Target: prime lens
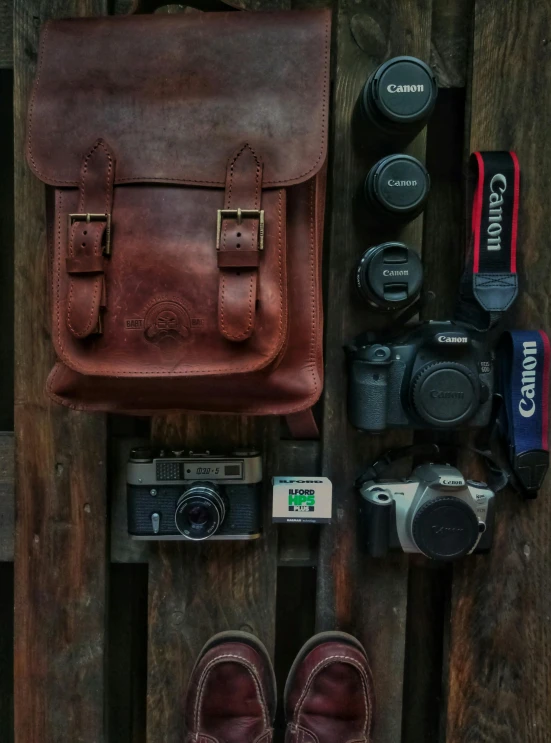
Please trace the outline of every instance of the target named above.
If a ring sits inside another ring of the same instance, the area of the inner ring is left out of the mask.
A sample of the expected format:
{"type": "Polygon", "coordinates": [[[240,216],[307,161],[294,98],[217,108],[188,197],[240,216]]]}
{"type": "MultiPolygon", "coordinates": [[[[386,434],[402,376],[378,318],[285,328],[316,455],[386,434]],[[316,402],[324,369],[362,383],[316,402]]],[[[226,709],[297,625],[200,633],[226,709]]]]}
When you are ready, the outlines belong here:
{"type": "Polygon", "coordinates": [[[360,102],[362,112],[366,120],[388,134],[398,134],[418,131],[426,123],[434,108],[438,91],[436,79],[430,67],[419,59],[407,56],[401,56],[390,59],[375,70],[367,81],[362,91],[360,102]]]}
{"type": "Polygon", "coordinates": [[[355,275],[355,286],[360,297],[373,308],[385,311],[398,310],[409,305],[419,296],[423,281],[423,268],[419,254],[403,243],[397,242],[387,242],[367,249],[357,264],[355,275]]]}
{"type": "Polygon", "coordinates": [[[177,529],[184,537],[196,541],[207,539],[215,534],[220,527],[225,517],[226,510],[224,501],[217,486],[209,482],[196,482],[178,499],[175,515],[175,524],[177,529]]]}
{"type": "Polygon", "coordinates": [[[367,175],[364,186],[364,193],[367,204],[380,216],[390,219],[400,219],[407,222],[419,215],[424,208],[427,201],[430,189],[430,177],[423,164],[414,157],[403,154],[393,154],[382,159],[373,166],[367,175]]]}

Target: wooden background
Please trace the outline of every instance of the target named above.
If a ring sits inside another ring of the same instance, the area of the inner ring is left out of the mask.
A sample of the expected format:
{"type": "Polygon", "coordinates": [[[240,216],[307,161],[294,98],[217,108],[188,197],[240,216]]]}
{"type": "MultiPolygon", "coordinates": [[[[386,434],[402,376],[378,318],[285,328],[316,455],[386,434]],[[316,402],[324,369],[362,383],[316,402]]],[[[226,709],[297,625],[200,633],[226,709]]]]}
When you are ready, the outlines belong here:
{"type": "MultiPolygon", "coordinates": [[[[551,110],[551,3],[540,0],[334,0],[333,105],[325,260],[327,385],[320,411],[322,442],[289,442],[276,421],[186,418],[130,419],[79,414],[49,404],[42,389],[52,361],[46,295],[45,192],[28,170],[23,156],[27,102],[35,69],[38,32],[46,18],[128,12],[133,0],[0,0],[0,311],[1,315],[0,478],[0,740],[4,743],[181,743],[182,699],[194,656],[211,633],[231,627],[256,632],[273,651],[280,686],[298,648],[317,628],[353,631],[365,644],[373,666],[378,697],[375,743],[549,743],[551,739],[551,610],[550,485],[535,503],[522,503],[510,492],[499,497],[496,545],[488,557],[472,557],[453,567],[398,555],[380,562],[364,558],[356,546],[354,476],[384,447],[413,440],[407,432],[373,438],[353,432],[346,421],[343,344],[355,333],[385,321],[352,305],[348,276],[355,260],[367,246],[398,235],[422,251],[429,289],[436,294],[424,317],[446,319],[452,311],[464,246],[463,176],[469,152],[475,149],[516,149],[523,170],[519,242],[523,288],[511,324],[550,330],[551,255],[547,243],[551,213],[548,132],[551,110]],[[226,446],[250,441],[264,447],[268,474],[326,474],[335,481],[335,524],[325,528],[293,526],[269,527],[263,540],[253,545],[141,545],[127,540],[124,512],[124,465],[132,441],[151,435],[159,441],[226,446]],[[354,211],[354,196],[368,168],[382,153],[368,131],[359,137],[351,125],[358,93],[373,68],[394,54],[416,54],[433,65],[440,84],[439,102],[428,127],[407,149],[425,160],[433,182],[426,213],[400,233],[366,226],[354,211]]],[[[331,0],[240,0],[236,4],[251,10],[329,6],[331,0]]],[[[225,10],[221,0],[196,0],[196,10],[225,10]]],[[[161,12],[183,12],[184,6],[172,5],[161,12]]],[[[145,2],[145,11],[161,3],[145,2]]],[[[461,463],[472,472],[474,462],[461,463]]]]}

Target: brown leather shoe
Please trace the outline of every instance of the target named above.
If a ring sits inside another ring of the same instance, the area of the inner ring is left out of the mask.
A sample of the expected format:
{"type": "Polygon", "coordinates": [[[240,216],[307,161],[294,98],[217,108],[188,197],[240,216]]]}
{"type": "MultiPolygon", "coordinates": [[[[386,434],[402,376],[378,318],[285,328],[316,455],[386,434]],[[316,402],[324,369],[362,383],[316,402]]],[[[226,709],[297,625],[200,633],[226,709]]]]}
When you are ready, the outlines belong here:
{"type": "Polygon", "coordinates": [[[272,729],[276,706],[276,691],[275,676],[268,652],[262,643],[253,635],[236,631],[219,633],[212,638],[203,649],[192,672],[186,699],[186,743],[270,743],[272,739],[272,729]]]}
{"type": "Polygon", "coordinates": [[[348,634],[337,632],[325,632],[314,636],[301,650],[290,672],[285,689],[285,711],[287,723],[285,743],[366,743],[370,741],[374,709],[374,693],[372,677],[365,651],[360,642],[348,634]]]}

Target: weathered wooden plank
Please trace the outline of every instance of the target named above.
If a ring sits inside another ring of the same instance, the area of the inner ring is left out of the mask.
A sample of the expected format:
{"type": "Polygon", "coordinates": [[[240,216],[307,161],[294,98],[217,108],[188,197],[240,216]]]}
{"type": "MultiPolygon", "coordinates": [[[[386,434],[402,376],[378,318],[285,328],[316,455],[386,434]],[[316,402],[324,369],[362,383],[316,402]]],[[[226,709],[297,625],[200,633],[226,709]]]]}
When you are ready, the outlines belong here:
{"type": "Polygon", "coordinates": [[[467,78],[469,49],[471,40],[473,0],[433,0],[432,35],[430,58],[430,63],[437,76],[440,88],[457,88],[465,86],[467,78]]]}
{"type": "MultiPolygon", "coordinates": [[[[13,254],[14,232],[13,197],[13,74],[11,70],[3,69],[0,61],[0,131],[2,135],[2,146],[0,150],[0,313],[2,319],[2,341],[0,345],[0,375],[1,383],[0,406],[0,430],[6,431],[13,430],[13,317],[14,313],[13,290],[13,254]]],[[[0,37],[2,33],[2,13],[0,9],[0,37]]]]}
{"type": "MultiPolygon", "coordinates": [[[[464,138],[464,89],[440,89],[438,100],[427,130],[426,165],[431,177],[431,193],[425,213],[425,229],[423,251],[423,262],[425,274],[425,291],[434,295],[421,314],[423,320],[438,318],[449,319],[453,317],[460,277],[464,260],[464,219],[461,188],[464,138]]],[[[444,693],[442,667],[444,639],[451,587],[451,568],[426,559],[420,555],[411,560],[409,577],[402,743],[439,743],[444,693]]],[[[415,443],[449,440],[451,435],[419,430],[414,436],[415,443]]],[[[432,35],[434,40],[438,31],[433,24],[432,35]]]]}
{"type": "MultiPolygon", "coordinates": [[[[551,728],[551,706],[548,701],[551,682],[551,547],[551,482],[549,478],[537,501],[525,503],[510,491],[499,496],[495,545],[489,556],[465,560],[455,570],[452,613],[447,726],[447,743],[470,743],[476,741],[539,743],[548,742],[551,728]]],[[[547,247],[548,226],[551,218],[551,205],[546,197],[551,157],[548,146],[548,122],[551,116],[551,98],[546,94],[551,84],[551,5],[533,0],[515,0],[505,3],[477,0],[475,5],[470,149],[515,149],[521,165],[521,202],[519,218],[519,249],[521,264],[521,294],[516,306],[516,327],[551,329],[548,280],[551,273],[551,255],[547,247]]]]}
{"type": "Polygon", "coordinates": [[[7,433],[0,433],[0,562],[13,561],[14,537],[14,461],[13,434],[7,433]]]}
{"type": "MultiPolygon", "coordinates": [[[[317,564],[317,558],[320,526],[313,524],[278,524],[278,563],[282,566],[313,566],[317,564]]],[[[277,461],[275,474],[281,476],[312,476],[320,473],[320,441],[303,441],[281,440],[277,448],[277,461]]]]}
{"type": "Polygon", "coordinates": [[[0,730],[2,730],[2,743],[13,743],[14,739],[13,710],[13,631],[14,627],[13,606],[14,578],[12,564],[2,563],[0,567],[0,693],[0,730]]]}
{"type": "Polygon", "coordinates": [[[27,106],[36,63],[39,27],[46,18],[106,13],[107,3],[103,0],[72,2],[17,0],[14,7],[15,69],[14,113],[15,131],[15,223],[17,239],[15,253],[15,469],[17,485],[17,524],[15,542],[15,725],[17,743],[76,741],[80,743],[101,743],[104,739],[104,635],[106,580],[105,423],[102,417],[73,413],[49,403],[44,392],[45,378],[53,362],[49,333],[50,324],[46,291],[47,260],[44,187],[27,169],[24,154],[27,106]]]}
{"type": "Polygon", "coordinates": [[[0,0],[0,69],[13,67],[13,0],[0,0]]]}
{"type": "MultiPolygon", "coordinates": [[[[331,238],[329,246],[328,269],[326,356],[326,376],[322,459],[323,473],[333,479],[335,495],[335,523],[322,531],[319,562],[317,625],[319,630],[339,629],[352,632],[365,643],[374,671],[379,704],[376,723],[377,739],[381,743],[394,743],[400,739],[407,591],[407,562],[403,555],[394,555],[383,561],[370,560],[358,551],[356,521],[357,499],[353,486],[356,476],[382,449],[408,442],[408,435],[393,432],[374,438],[354,432],[347,421],[345,361],[342,346],[359,332],[387,322],[357,308],[353,301],[348,277],[355,261],[368,246],[400,236],[416,248],[421,248],[422,218],[417,219],[401,232],[396,225],[381,227],[368,223],[354,207],[356,194],[370,166],[383,154],[368,131],[353,135],[352,124],[354,107],[361,89],[371,71],[386,58],[399,54],[411,54],[428,60],[430,48],[431,0],[414,0],[410,2],[362,0],[358,3],[342,0],[338,7],[335,88],[333,111],[333,181],[331,238]]],[[[423,159],[425,140],[422,134],[407,150],[423,159]]]]}
{"type": "Polygon", "coordinates": [[[270,482],[273,469],[271,461],[274,444],[279,431],[279,420],[269,421],[231,417],[174,417],[154,419],[154,441],[168,445],[184,445],[195,450],[231,451],[232,447],[255,446],[265,453],[264,535],[260,539],[248,542],[214,542],[197,544],[177,542],[161,542],[153,547],[149,563],[149,636],[147,714],[148,743],[178,743],[182,740],[183,706],[190,671],[201,648],[211,635],[227,629],[240,629],[257,634],[272,652],[274,647],[277,552],[276,530],[270,523],[270,482]]]}

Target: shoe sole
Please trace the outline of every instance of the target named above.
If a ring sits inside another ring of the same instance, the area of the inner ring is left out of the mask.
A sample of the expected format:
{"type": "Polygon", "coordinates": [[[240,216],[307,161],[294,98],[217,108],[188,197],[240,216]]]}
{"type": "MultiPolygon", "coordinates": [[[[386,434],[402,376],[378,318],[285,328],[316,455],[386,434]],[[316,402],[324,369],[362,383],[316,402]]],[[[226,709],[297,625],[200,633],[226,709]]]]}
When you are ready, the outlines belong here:
{"type": "Polygon", "coordinates": [[[284,704],[285,716],[287,720],[287,705],[291,682],[299,665],[310,652],[319,645],[329,642],[337,642],[346,643],[354,647],[360,651],[366,659],[368,668],[368,674],[372,685],[371,673],[365,649],[359,640],[348,633],[336,631],[325,631],[317,634],[308,640],[303,646],[299,652],[291,668],[285,685],[284,696],[284,704]]]}
{"type": "Polygon", "coordinates": [[[228,642],[238,642],[249,645],[259,653],[265,660],[270,673],[271,687],[268,691],[271,693],[271,697],[267,701],[272,726],[275,718],[277,702],[277,690],[275,673],[269,652],[261,640],[251,633],[230,630],[221,632],[211,637],[203,647],[194,665],[190,678],[192,677],[198,665],[206,653],[213,648],[221,644],[228,642]]]}

